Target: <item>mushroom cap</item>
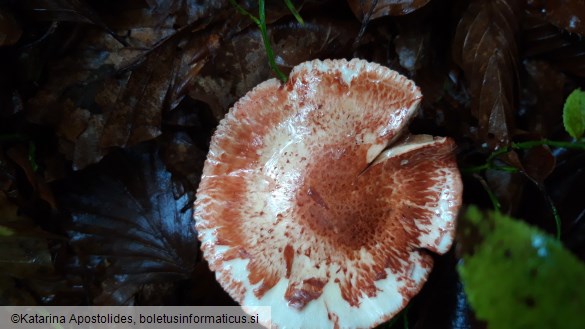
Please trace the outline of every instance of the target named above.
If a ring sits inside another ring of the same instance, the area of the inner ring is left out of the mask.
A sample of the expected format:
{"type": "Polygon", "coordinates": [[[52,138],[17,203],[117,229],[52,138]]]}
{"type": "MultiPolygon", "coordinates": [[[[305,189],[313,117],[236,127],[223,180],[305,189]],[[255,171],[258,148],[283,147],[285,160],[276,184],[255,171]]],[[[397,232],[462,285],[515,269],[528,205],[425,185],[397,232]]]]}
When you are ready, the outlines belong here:
{"type": "Polygon", "coordinates": [[[369,328],[388,320],[401,310],[422,287],[432,267],[433,261],[429,251],[442,254],[449,250],[453,240],[456,216],[461,204],[462,185],[454,154],[455,145],[452,140],[424,135],[405,137],[408,123],[415,113],[422,96],[413,82],[385,67],[359,59],[306,62],[294,67],[285,86],[275,79],[263,82],[238,101],[220,123],[213,137],[197,194],[194,216],[203,254],[223,288],[251,314],[262,312],[261,306],[271,306],[271,327],[276,328],[369,328]]]}

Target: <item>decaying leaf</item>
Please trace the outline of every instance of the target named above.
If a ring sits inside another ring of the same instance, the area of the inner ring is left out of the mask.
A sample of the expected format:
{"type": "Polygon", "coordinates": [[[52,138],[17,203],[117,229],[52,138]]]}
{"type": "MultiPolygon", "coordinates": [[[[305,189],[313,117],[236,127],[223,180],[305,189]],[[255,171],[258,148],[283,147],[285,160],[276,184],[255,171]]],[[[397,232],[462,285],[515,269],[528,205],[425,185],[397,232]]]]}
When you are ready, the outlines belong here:
{"type": "Polygon", "coordinates": [[[517,67],[518,59],[517,38],[522,1],[513,0],[497,0],[495,1],[472,1],[465,11],[457,27],[457,31],[453,45],[453,57],[456,62],[463,70],[469,85],[471,96],[471,109],[473,114],[478,120],[478,134],[477,138],[480,143],[486,143],[492,149],[507,145],[510,140],[510,132],[514,125],[514,110],[516,105],[518,89],[517,85],[518,73],[517,67]]]}
{"type": "MultiPolygon", "coordinates": [[[[212,133],[230,105],[258,83],[272,77],[258,27],[225,0],[142,0],[120,1],[78,0],[11,0],[0,4],[0,246],[0,299],[3,304],[236,305],[216,281],[206,262],[201,262],[189,212],[212,133]]],[[[562,121],[563,101],[572,90],[585,87],[584,2],[580,0],[495,1],[387,0],[308,1],[292,0],[306,24],[298,24],[283,0],[266,1],[267,29],[278,67],[285,73],[300,62],[316,58],[362,58],[391,68],[411,77],[425,94],[420,111],[409,127],[412,132],[452,137],[457,141],[460,167],[482,168],[482,174],[464,176],[466,203],[492,207],[487,187],[506,213],[515,214],[552,233],[556,227],[548,200],[556,204],[561,220],[563,244],[585,260],[585,152],[543,146],[501,154],[491,163],[500,170],[485,169],[486,154],[514,142],[569,139],[562,121]]],[[[439,258],[426,286],[394,323],[380,326],[385,329],[410,328],[485,329],[486,323],[475,321],[467,299],[488,298],[500,293],[493,307],[510,305],[511,278],[516,271],[483,270],[489,260],[504,266],[529,266],[536,259],[511,250],[510,258],[481,258],[482,283],[488,291],[466,293],[455,269],[461,261],[454,252],[439,258]]],[[[488,246],[494,254],[506,252],[500,245],[533,246],[520,236],[528,231],[503,224],[507,235],[490,225],[490,236],[478,229],[457,244],[465,252],[464,265],[488,246]]],[[[546,317],[556,311],[560,320],[571,307],[571,296],[542,303],[536,297],[545,295],[529,271],[526,281],[535,287],[534,301],[524,298],[508,309],[492,311],[514,323],[523,319],[522,307],[546,317]]],[[[257,0],[236,0],[253,14],[258,15],[257,0]]],[[[544,286],[557,289],[556,282],[544,286]]],[[[490,223],[490,215],[481,222],[490,223]]]]}
{"type": "Polygon", "coordinates": [[[585,321],[582,315],[582,310],[585,305],[585,294],[583,290],[575,288],[585,286],[585,265],[563,247],[562,243],[536,228],[498,213],[483,214],[476,208],[472,207],[467,210],[459,230],[460,238],[476,245],[466,250],[474,250],[463,255],[463,261],[458,268],[470,303],[479,319],[487,321],[488,327],[501,329],[512,328],[583,328],[585,321]],[[472,240],[463,238],[471,234],[479,234],[479,239],[472,240]]]}
{"type": "MultiPolygon", "coordinates": [[[[267,62],[266,53],[259,30],[254,26],[223,41],[213,54],[211,58],[201,70],[199,75],[193,77],[188,93],[190,97],[207,103],[211,108],[215,117],[220,120],[234,102],[259,83],[273,77],[267,62]]],[[[272,24],[268,30],[268,34],[272,44],[278,65],[287,73],[296,65],[307,60],[315,58],[334,58],[343,57],[349,54],[351,42],[358,32],[358,25],[351,21],[339,21],[326,18],[317,20],[308,20],[302,25],[293,20],[272,24]]]]}
{"type": "Polygon", "coordinates": [[[526,60],[523,64],[526,75],[523,82],[518,123],[518,127],[526,131],[548,138],[559,131],[562,124],[562,110],[564,99],[565,84],[567,83],[567,77],[550,64],[544,61],[526,60]]]}
{"type": "Polygon", "coordinates": [[[347,0],[347,1],[355,16],[362,21],[366,20],[367,21],[385,16],[396,16],[408,14],[426,5],[431,0],[347,0]]]}
{"type": "Polygon", "coordinates": [[[581,0],[546,0],[545,3],[544,8],[541,8],[540,13],[544,15],[546,19],[554,25],[569,32],[576,33],[581,36],[585,36],[585,2],[581,0]]]}
{"type": "MultiPolygon", "coordinates": [[[[70,57],[66,57],[51,65],[51,78],[44,89],[39,92],[30,102],[29,120],[38,123],[51,124],[56,127],[60,140],[60,149],[73,163],[75,169],[81,169],[100,160],[113,147],[123,147],[152,139],[161,134],[162,111],[169,108],[169,92],[173,91],[178,75],[177,69],[189,64],[189,60],[179,55],[181,49],[179,36],[171,36],[147,50],[122,46],[107,34],[98,30],[91,30],[70,57]]],[[[180,73],[189,74],[189,70],[184,70],[180,73]]]]}
{"type": "Polygon", "coordinates": [[[562,71],[569,74],[581,77],[585,77],[585,52],[582,51],[585,46],[585,40],[575,35],[569,35],[545,20],[538,14],[531,12],[527,12],[523,24],[523,33],[522,38],[524,45],[524,55],[533,58],[540,58],[548,60],[556,67],[562,71]]]}
{"type": "Polygon", "coordinates": [[[62,187],[61,203],[71,214],[70,240],[79,258],[78,262],[97,271],[102,267],[105,276],[101,284],[102,293],[94,298],[95,303],[110,305],[133,304],[135,296],[143,285],[164,282],[171,282],[189,277],[196,262],[197,252],[188,194],[173,193],[178,190],[161,161],[157,152],[149,146],[116,152],[96,166],[77,174],[62,187]]]}

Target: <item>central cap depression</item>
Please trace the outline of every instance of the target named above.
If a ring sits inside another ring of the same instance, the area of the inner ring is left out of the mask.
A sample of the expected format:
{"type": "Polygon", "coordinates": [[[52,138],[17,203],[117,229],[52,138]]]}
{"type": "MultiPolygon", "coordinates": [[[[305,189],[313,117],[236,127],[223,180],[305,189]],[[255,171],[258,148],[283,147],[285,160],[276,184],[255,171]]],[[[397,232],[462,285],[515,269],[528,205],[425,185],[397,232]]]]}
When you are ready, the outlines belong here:
{"type": "Polygon", "coordinates": [[[271,324],[273,328],[369,328],[388,320],[402,309],[421,288],[432,267],[432,258],[428,251],[444,254],[452,244],[457,213],[461,203],[462,186],[454,155],[455,144],[449,139],[424,135],[408,136],[406,125],[415,113],[422,96],[415,84],[396,72],[377,64],[355,59],[304,62],[294,68],[287,83],[283,85],[275,79],[263,82],[238,101],[219,125],[213,137],[198,190],[194,216],[203,254],[223,288],[250,313],[260,312],[259,306],[271,306],[271,324]]]}

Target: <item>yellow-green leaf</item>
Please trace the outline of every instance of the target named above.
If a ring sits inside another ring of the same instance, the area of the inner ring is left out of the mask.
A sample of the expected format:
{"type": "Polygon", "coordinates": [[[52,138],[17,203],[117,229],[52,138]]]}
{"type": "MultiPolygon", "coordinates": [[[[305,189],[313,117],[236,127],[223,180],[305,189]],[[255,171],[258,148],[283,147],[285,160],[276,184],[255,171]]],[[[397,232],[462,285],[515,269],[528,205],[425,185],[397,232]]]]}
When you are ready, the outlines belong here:
{"type": "Polygon", "coordinates": [[[582,138],[585,131],[585,93],[579,89],[575,89],[567,98],[564,105],[563,114],[563,121],[565,129],[573,138],[578,139],[582,138]]]}
{"type": "Polygon", "coordinates": [[[487,322],[490,329],[522,328],[539,329],[559,328],[570,329],[585,329],[585,318],[582,313],[585,308],[585,265],[563,247],[562,242],[534,227],[496,212],[484,213],[471,206],[466,213],[460,227],[462,248],[467,252],[458,268],[468,299],[478,318],[487,322]]]}

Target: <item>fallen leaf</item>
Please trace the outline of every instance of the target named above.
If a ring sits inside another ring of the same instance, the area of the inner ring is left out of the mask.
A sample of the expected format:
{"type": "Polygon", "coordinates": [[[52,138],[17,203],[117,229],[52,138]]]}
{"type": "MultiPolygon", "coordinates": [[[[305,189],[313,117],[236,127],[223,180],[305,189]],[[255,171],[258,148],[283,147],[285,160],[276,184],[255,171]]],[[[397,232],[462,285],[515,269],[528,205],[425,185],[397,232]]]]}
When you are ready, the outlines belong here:
{"type": "Polygon", "coordinates": [[[524,44],[524,55],[530,58],[536,58],[545,59],[553,64],[557,68],[565,73],[581,77],[585,77],[585,53],[583,49],[585,46],[585,40],[576,35],[569,35],[545,20],[537,13],[527,12],[524,20],[523,33],[522,37],[524,44]]]}
{"type": "Polygon", "coordinates": [[[526,131],[551,139],[556,137],[562,126],[562,110],[564,99],[564,91],[567,80],[566,76],[550,64],[544,61],[526,60],[523,64],[526,74],[522,88],[522,94],[520,100],[520,108],[518,116],[518,127],[526,131]]]}
{"type": "Polygon", "coordinates": [[[81,0],[29,0],[24,2],[25,8],[29,10],[36,19],[52,21],[62,21],[88,23],[98,26],[108,33],[117,40],[123,43],[125,42],[113,31],[105,24],[101,18],[89,4],[81,0]]]}
{"type": "Polygon", "coordinates": [[[517,100],[518,84],[518,72],[517,67],[518,57],[517,42],[516,38],[519,30],[519,22],[521,11],[521,2],[514,0],[472,1],[467,8],[459,22],[453,44],[453,56],[455,61],[464,71],[469,87],[471,95],[471,112],[478,120],[478,132],[477,139],[480,144],[486,143],[492,150],[507,145],[510,140],[510,131],[514,126],[515,105],[517,100]]]}
{"type": "Polygon", "coordinates": [[[71,224],[68,230],[72,246],[76,249],[81,264],[96,271],[103,267],[104,275],[101,294],[94,296],[94,303],[109,305],[120,305],[131,304],[143,285],[164,282],[172,282],[189,277],[195,264],[198,251],[188,194],[177,195],[171,176],[159,158],[159,152],[151,146],[147,145],[112,154],[96,166],[78,173],[59,186],[61,206],[71,214],[71,224]]]}
{"type": "Polygon", "coordinates": [[[347,0],[348,3],[355,16],[361,21],[367,21],[386,16],[399,16],[408,14],[426,5],[431,0],[352,0],[347,0]]]}
{"type": "Polygon", "coordinates": [[[576,33],[581,36],[585,36],[585,2],[581,0],[546,0],[545,8],[541,12],[549,22],[558,27],[572,33],[576,33]]]}
{"type": "MultiPolygon", "coordinates": [[[[234,102],[259,83],[272,77],[272,73],[268,65],[268,60],[259,30],[255,26],[227,38],[222,41],[198,75],[194,77],[188,88],[190,97],[208,104],[217,120],[221,119],[234,102]]],[[[315,58],[333,58],[344,57],[350,53],[350,41],[357,35],[358,25],[349,21],[341,21],[324,18],[312,20],[308,20],[302,25],[293,20],[273,24],[268,26],[268,33],[276,58],[277,64],[287,73],[297,64],[315,58]]]]}
{"type": "Polygon", "coordinates": [[[167,95],[177,74],[173,66],[181,59],[176,57],[178,40],[174,37],[169,39],[148,52],[129,52],[106,34],[99,31],[92,31],[73,55],[78,63],[72,63],[70,58],[64,58],[52,65],[51,79],[46,85],[29,103],[28,119],[35,123],[50,124],[56,127],[60,138],[61,150],[73,163],[74,169],[81,169],[100,160],[113,147],[123,147],[152,139],[161,134],[160,128],[163,111],[167,102],[167,95]],[[129,70],[124,70],[128,61],[139,61],[129,70]]]}

